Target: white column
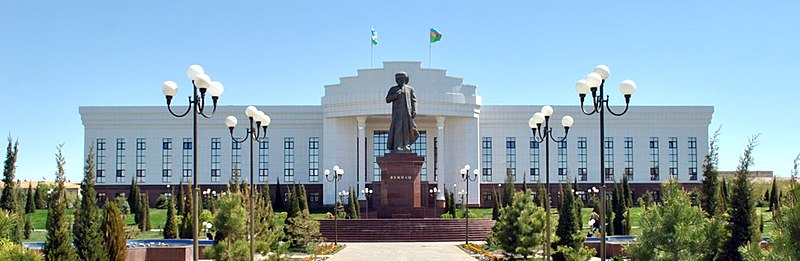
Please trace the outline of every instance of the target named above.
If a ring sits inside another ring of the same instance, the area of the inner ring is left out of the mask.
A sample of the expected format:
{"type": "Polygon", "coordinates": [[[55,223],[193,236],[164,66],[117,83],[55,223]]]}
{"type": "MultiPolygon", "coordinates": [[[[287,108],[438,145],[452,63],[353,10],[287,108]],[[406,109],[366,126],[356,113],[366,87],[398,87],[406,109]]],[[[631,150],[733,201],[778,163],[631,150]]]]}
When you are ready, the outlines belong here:
{"type": "Polygon", "coordinates": [[[445,200],[443,192],[444,192],[446,179],[447,175],[445,175],[444,167],[445,152],[444,147],[445,148],[444,144],[445,140],[444,136],[445,130],[445,117],[436,117],[437,127],[437,138],[438,156],[436,168],[438,171],[437,176],[438,174],[437,187],[440,192],[437,197],[437,200],[445,200]]]}
{"type": "MultiPolygon", "coordinates": [[[[359,157],[358,162],[358,171],[355,172],[362,176],[358,178],[358,190],[364,190],[365,186],[367,174],[361,172],[366,170],[366,158],[365,129],[365,125],[367,118],[366,116],[359,116],[361,117],[356,117],[358,129],[358,153],[357,157],[359,157]]],[[[358,200],[366,200],[365,195],[358,191],[358,200]]]]}

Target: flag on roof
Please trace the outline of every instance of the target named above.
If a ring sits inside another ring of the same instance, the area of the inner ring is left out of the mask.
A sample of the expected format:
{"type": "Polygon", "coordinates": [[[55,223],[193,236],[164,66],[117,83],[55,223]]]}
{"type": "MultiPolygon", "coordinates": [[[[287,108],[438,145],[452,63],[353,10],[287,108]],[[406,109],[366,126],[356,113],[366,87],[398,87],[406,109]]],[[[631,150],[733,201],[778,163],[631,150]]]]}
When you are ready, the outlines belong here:
{"type": "Polygon", "coordinates": [[[371,28],[371,41],[372,45],[377,45],[378,43],[378,38],[377,33],[374,28],[371,28]]]}
{"type": "Polygon", "coordinates": [[[430,42],[433,43],[440,41],[442,37],[442,35],[439,31],[434,28],[431,28],[430,31],[430,42]]]}

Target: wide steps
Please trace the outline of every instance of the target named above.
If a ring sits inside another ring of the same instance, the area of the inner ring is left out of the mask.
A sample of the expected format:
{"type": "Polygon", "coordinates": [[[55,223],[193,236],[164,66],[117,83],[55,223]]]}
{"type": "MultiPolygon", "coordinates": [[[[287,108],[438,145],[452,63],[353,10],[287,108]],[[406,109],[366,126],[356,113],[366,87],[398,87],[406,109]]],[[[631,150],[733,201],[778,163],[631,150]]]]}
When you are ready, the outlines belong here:
{"type": "MultiPolygon", "coordinates": [[[[461,219],[357,219],[355,220],[338,220],[338,241],[343,242],[427,242],[460,241],[465,240],[465,221],[461,219]]],[[[486,219],[469,219],[469,240],[483,241],[489,233],[495,221],[486,219]]],[[[334,220],[320,220],[320,232],[327,241],[333,241],[336,234],[334,220]]]]}

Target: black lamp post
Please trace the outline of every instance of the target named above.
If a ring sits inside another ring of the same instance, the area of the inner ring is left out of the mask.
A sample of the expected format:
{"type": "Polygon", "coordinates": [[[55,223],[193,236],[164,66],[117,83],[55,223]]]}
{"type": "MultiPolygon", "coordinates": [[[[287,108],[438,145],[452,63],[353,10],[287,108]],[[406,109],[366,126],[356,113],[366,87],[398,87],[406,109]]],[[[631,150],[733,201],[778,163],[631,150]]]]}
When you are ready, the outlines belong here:
{"type": "Polygon", "coordinates": [[[365,195],[366,201],[365,200],[366,205],[365,210],[366,214],[366,218],[369,218],[369,214],[368,213],[369,209],[369,205],[370,197],[372,196],[373,192],[373,190],[369,188],[366,187],[360,192],[365,195]]]}
{"type": "Polygon", "coordinates": [[[192,96],[189,96],[189,105],[185,112],[181,114],[176,114],[172,109],[170,105],[173,97],[177,92],[177,84],[173,81],[165,81],[162,85],[162,92],[165,96],[168,110],[174,117],[185,117],[192,111],[193,123],[193,143],[192,148],[193,166],[192,170],[193,180],[193,198],[193,224],[192,228],[193,242],[193,260],[197,261],[199,258],[198,233],[199,227],[199,214],[200,190],[198,182],[197,163],[198,165],[198,115],[208,118],[212,118],[217,107],[217,102],[224,89],[222,83],[215,81],[211,81],[211,79],[200,65],[191,65],[187,72],[188,79],[192,80],[193,90],[192,96]],[[205,114],[205,98],[207,93],[212,97],[213,107],[210,114],[205,114]]]}
{"type": "Polygon", "coordinates": [[[622,116],[628,111],[630,98],[636,89],[636,85],[634,81],[630,80],[623,80],[620,86],[620,90],[624,96],[625,100],[625,109],[620,113],[614,113],[609,105],[609,97],[604,95],[604,84],[610,73],[609,67],[602,65],[598,65],[593,72],[588,74],[586,79],[579,80],[576,84],[576,90],[579,95],[582,112],[587,115],[599,114],[600,124],[600,193],[600,217],[601,233],[600,256],[604,260],[606,257],[606,224],[605,217],[606,209],[605,175],[604,156],[605,148],[605,137],[604,126],[606,109],[612,116],[622,116]],[[591,91],[592,99],[592,108],[587,111],[584,107],[584,100],[588,91],[591,91]]]}
{"type": "Polygon", "coordinates": [[[334,222],[335,234],[334,241],[335,245],[338,245],[338,215],[336,207],[336,199],[337,201],[336,195],[338,192],[338,183],[341,179],[345,171],[337,165],[333,165],[333,176],[331,176],[331,171],[327,169],[324,170],[325,179],[329,182],[334,182],[334,198],[335,204],[334,213],[334,222]]]}
{"type": "Polygon", "coordinates": [[[473,176],[468,175],[470,169],[470,165],[465,165],[460,171],[461,177],[463,181],[465,181],[466,190],[463,196],[464,200],[463,202],[465,209],[465,224],[466,228],[465,235],[465,244],[469,244],[469,210],[468,203],[469,185],[469,181],[477,181],[478,174],[479,170],[477,168],[473,170],[473,176]]]}
{"type": "Polygon", "coordinates": [[[270,117],[253,106],[249,106],[245,109],[245,113],[249,120],[249,126],[244,137],[240,139],[238,139],[233,135],[234,129],[238,122],[238,119],[234,116],[228,116],[225,120],[225,125],[229,128],[232,141],[241,144],[248,140],[249,140],[250,150],[250,178],[249,209],[249,232],[250,254],[250,259],[251,261],[255,260],[254,231],[254,207],[255,195],[254,168],[254,147],[253,142],[256,141],[260,142],[265,139],[266,139],[267,129],[271,121],[270,117]]]}
{"type": "Polygon", "coordinates": [[[541,112],[537,112],[530,118],[528,123],[533,135],[534,141],[542,143],[543,141],[545,144],[545,162],[546,186],[544,198],[546,215],[545,225],[546,229],[545,238],[546,236],[545,253],[545,260],[550,260],[551,241],[550,212],[550,204],[551,200],[549,191],[550,187],[549,147],[550,141],[557,142],[562,142],[566,140],[568,134],[569,128],[573,125],[574,121],[571,116],[564,116],[562,119],[562,124],[565,132],[564,137],[557,139],[552,136],[552,129],[549,124],[550,117],[553,113],[553,108],[548,105],[542,107],[541,112]]]}

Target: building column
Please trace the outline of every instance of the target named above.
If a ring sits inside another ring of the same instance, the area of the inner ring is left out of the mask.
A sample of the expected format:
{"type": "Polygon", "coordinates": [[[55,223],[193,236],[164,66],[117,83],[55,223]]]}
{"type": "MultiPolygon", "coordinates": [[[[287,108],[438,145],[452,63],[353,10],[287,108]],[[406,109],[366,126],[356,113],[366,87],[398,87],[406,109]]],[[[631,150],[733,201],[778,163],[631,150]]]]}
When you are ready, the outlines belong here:
{"type": "Polygon", "coordinates": [[[361,171],[366,171],[366,152],[365,129],[365,125],[367,118],[366,116],[360,116],[356,117],[358,129],[358,159],[358,170],[360,170],[355,172],[360,174],[358,175],[363,175],[363,177],[358,177],[358,184],[357,186],[358,200],[361,201],[367,200],[366,199],[365,195],[360,191],[365,188],[366,179],[368,176],[367,172],[361,173],[361,171]]]}
{"type": "Polygon", "coordinates": [[[437,146],[439,150],[435,153],[438,153],[438,159],[435,166],[438,171],[438,179],[436,180],[438,189],[440,192],[437,197],[437,201],[441,200],[445,200],[444,196],[444,192],[446,180],[445,177],[446,177],[445,173],[448,173],[443,169],[446,150],[442,149],[446,147],[444,145],[445,139],[444,137],[445,117],[436,117],[437,127],[437,138],[438,144],[437,146]]]}

